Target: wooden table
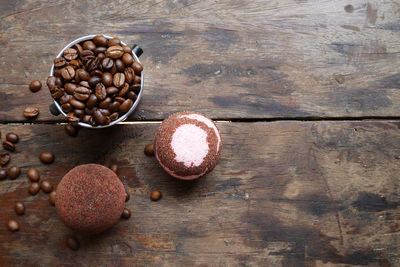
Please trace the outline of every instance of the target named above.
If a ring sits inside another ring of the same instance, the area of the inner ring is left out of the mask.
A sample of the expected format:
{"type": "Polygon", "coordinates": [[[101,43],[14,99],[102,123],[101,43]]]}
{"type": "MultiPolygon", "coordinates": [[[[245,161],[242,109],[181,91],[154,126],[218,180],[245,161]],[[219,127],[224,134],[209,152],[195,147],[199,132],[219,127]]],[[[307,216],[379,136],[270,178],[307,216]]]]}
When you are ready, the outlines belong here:
{"type": "Polygon", "coordinates": [[[10,131],[18,133],[21,139],[9,165],[21,166],[23,173],[18,179],[0,181],[0,266],[400,266],[400,188],[399,178],[400,156],[400,4],[398,0],[261,0],[243,1],[233,0],[65,1],[14,1],[0,0],[0,115],[2,138],[10,131]],[[127,42],[140,44],[144,51],[141,59],[145,68],[144,96],[138,108],[128,121],[106,130],[82,130],[75,139],[64,133],[64,118],[52,116],[47,109],[51,99],[46,87],[34,94],[28,90],[29,81],[39,78],[44,85],[53,58],[64,45],[78,37],[95,33],[103,33],[116,36],[127,42]],[[37,167],[43,177],[57,184],[63,175],[74,166],[90,162],[102,164],[119,163],[121,179],[132,197],[126,205],[132,212],[131,220],[122,220],[106,233],[91,237],[76,235],[64,226],[43,192],[30,197],[25,171],[31,167],[37,167]],[[223,154],[219,164],[212,173],[194,182],[182,182],[169,177],[159,167],[154,157],[144,156],[143,147],[150,143],[160,122],[169,115],[180,110],[198,110],[215,120],[223,136],[223,154]],[[37,121],[27,122],[22,115],[23,108],[31,105],[39,107],[41,112],[37,121]],[[57,158],[53,164],[45,166],[38,161],[40,151],[52,151],[57,158]],[[69,234],[77,236],[81,244],[80,251],[70,251],[64,241],[69,234]],[[24,216],[16,216],[12,206],[16,200],[24,201],[27,210],[24,216]],[[10,233],[5,225],[11,217],[21,224],[20,232],[10,233]],[[159,202],[150,202],[149,193],[158,188],[164,196],[159,202]]]}

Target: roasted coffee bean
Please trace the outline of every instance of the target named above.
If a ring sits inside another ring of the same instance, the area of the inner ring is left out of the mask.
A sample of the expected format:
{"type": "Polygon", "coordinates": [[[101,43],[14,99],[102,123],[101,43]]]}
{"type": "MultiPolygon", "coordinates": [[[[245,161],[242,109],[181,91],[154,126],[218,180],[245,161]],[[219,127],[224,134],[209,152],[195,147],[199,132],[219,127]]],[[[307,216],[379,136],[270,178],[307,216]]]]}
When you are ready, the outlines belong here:
{"type": "Polygon", "coordinates": [[[57,77],[56,80],[56,87],[62,88],[64,84],[63,83],[62,79],[59,77],[57,77]]]}
{"type": "Polygon", "coordinates": [[[113,100],[109,97],[106,97],[104,100],[99,103],[98,107],[103,109],[107,109],[111,103],[112,101],[113,100]]]}
{"type": "Polygon", "coordinates": [[[55,205],[56,197],[56,191],[52,191],[49,195],[49,200],[50,204],[54,206],[55,205]]]}
{"type": "Polygon", "coordinates": [[[112,75],[115,75],[117,73],[117,69],[115,63],[109,71],[112,75]]]}
{"type": "Polygon", "coordinates": [[[114,63],[118,72],[124,72],[125,68],[125,65],[121,59],[116,59],[114,63]]]}
{"type": "Polygon", "coordinates": [[[25,211],[25,207],[23,202],[19,201],[17,202],[16,202],[14,207],[15,211],[18,215],[23,215],[25,211]]]}
{"type": "Polygon", "coordinates": [[[113,99],[121,104],[126,100],[125,98],[117,96],[118,97],[116,97],[113,99]]]}
{"type": "Polygon", "coordinates": [[[73,250],[75,251],[79,249],[80,247],[79,241],[75,238],[73,237],[69,237],[66,242],[67,245],[69,249],[73,250]]]}
{"type": "Polygon", "coordinates": [[[79,60],[71,60],[69,63],[69,65],[73,67],[75,69],[77,69],[81,67],[82,66],[82,62],[79,60]]]}
{"type": "Polygon", "coordinates": [[[141,85],[139,84],[133,84],[130,86],[130,90],[136,94],[138,95],[140,91],[141,85]]]}
{"type": "Polygon", "coordinates": [[[72,98],[69,102],[73,107],[79,109],[83,109],[85,108],[85,104],[82,102],[74,98],[72,98]]]}
{"type": "Polygon", "coordinates": [[[117,120],[119,116],[118,112],[113,112],[115,113],[112,113],[109,117],[111,121],[117,120]]]}
{"type": "Polygon", "coordinates": [[[74,97],[77,99],[81,101],[85,101],[88,100],[89,96],[91,92],[91,90],[85,87],[79,86],[74,91],[74,97]]]}
{"type": "Polygon", "coordinates": [[[84,115],[82,119],[83,122],[85,123],[89,123],[92,117],[91,115],[84,115]]]}
{"type": "Polygon", "coordinates": [[[109,116],[111,114],[109,110],[108,109],[104,109],[98,108],[100,109],[96,109],[98,110],[105,116],[109,116]]]}
{"type": "Polygon", "coordinates": [[[78,84],[81,86],[88,88],[90,88],[90,86],[88,82],[89,81],[82,81],[78,84]]]}
{"type": "Polygon", "coordinates": [[[38,182],[40,179],[40,175],[37,169],[33,168],[29,168],[27,171],[27,175],[31,182],[38,182]]]}
{"type": "Polygon", "coordinates": [[[64,90],[58,87],[57,87],[51,92],[51,96],[55,99],[57,100],[58,99],[64,95],[64,90]]]}
{"type": "Polygon", "coordinates": [[[125,219],[129,219],[131,216],[131,211],[129,209],[125,208],[124,208],[123,212],[121,216],[121,217],[125,219]]]}
{"type": "Polygon", "coordinates": [[[64,85],[64,89],[67,93],[72,95],[73,93],[74,95],[75,90],[77,87],[77,85],[73,83],[67,83],[64,85]]]}
{"type": "Polygon", "coordinates": [[[105,57],[106,57],[104,53],[99,53],[97,56],[97,57],[100,61],[101,63],[102,61],[105,57]]]}
{"type": "Polygon", "coordinates": [[[156,201],[158,201],[161,197],[161,192],[159,190],[155,190],[151,192],[150,196],[151,200],[156,201]]]}
{"type": "Polygon", "coordinates": [[[53,162],[55,158],[53,154],[54,153],[48,152],[41,152],[41,155],[40,153],[39,158],[42,163],[49,164],[53,162]]]}
{"type": "Polygon", "coordinates": [[[25,107],[23,114],[26,117],[24,118],[31,119],[36,118],[39,114],[39,109],[35,107],[27,107],[26,109],[25,107]]]}
{"type": "Polygon", "coordinates": [[[114,86],[118,87],[119,88],[123,86],[125,82],[125,75],[122,73],[116,73],[113,77],[113,82],[114,86]]]}
{"type": "Polygon", "coordinates": [[[40,183],[40,187],[45,193],[49,193],[53,190],[53,186],[49,181],[45,180],[40,183]]]}
{"type": "Polygon", "coordinates": [[[8,133],[7,132],[6,139],[6,140],[13,143],[17,143],[19,140],[19,136],[16,134],[12,132],[8,133]]]}
{"type": "Polygon", "coordinates": [[[49,76],[47,79],[46,83],[50,91],[52,91],[56,86],[56,77],[54,76],[49,76]]]}
{"type": "Polygon", "coordinates": [[[64,59],[66,58],[61,57],[59,58],[55,58],[53,62],[54,63],[54,67],[56,68],[60,68],[64,67],[67,63],[68,62],[64,59]]]}
{"type": "Polygon", "coordinates": [[[134,80],[134,84],[141,84],[141,76],[140,75],[136,75],[134,80]]]}
{"type": "Polygon", "coordinates": [[[96,106],[97,102],[97,98],[95,94],[91,94],[89,97],[88,101],[87,101],[86,105],[88,108],[92,108],[96,106]]]}
{"type": "Polygon", "coordinates": [[[104,100],[107,96],[106,88],[105,87],[102,83],[97,83],[99,84],[96,84],[95,90],[95,94],[98,100],[104,100]]]}
{"type": "Polygon", "coordinates": [[[100,59],[96,57],[97,58],[92,58],[87,60],[85,64],[85,69],[89,72],[91,72],[95,70],[100,64],[100,59]]]}
{"type": "Polygon", "coordinates": [[[12,232],[15,232],[19,230],[19,225],[17,221],[15,220],[9,220],[7,225],[8,229],[12,232]]]}
{"type": "Polygon", "coordinates": [[[75,71],[73,67],[71,66],[67,66],[62,69],[61,68],[61,73],[62,77],[66,80],[72,80],[75,76],[75,71]]]}
{"type": "Polygon", "coordinates": [[[121,58],[124,53],[124,52],[121,46],[117,45],[113,46],[111,46],[107,49],[106,54],[106,56],[111,58],[114,59],[121,58]]]}
{"type": "Polygon", "coordinates": [[[133,102],[135,102],[137,98],[137,96],[134,92],[130,91],[126,94],[126,97],[130,98],[133,102]]]}
{"type": "Polygon", "coordinates": [[[71,124],[78,123],[80,119],[77,117],[73,111],[69,112],[67,115],[67,119],[71,124]]]}
{"type": "Polygon", "coordinates": [[[114,61],[110,58],[107,57],[103,59],[101,64],[103,71],[105,70],[109,70],[113,67],[114,63],[114,61]]]}
{"type": "Polygon", "coordinates": [[[62,110],[66,113],[68,113],[72,111],[73,109],[72,105],[69,103],[65,103],[61,105],[62,110]]]}
{"type": "Polygon", "coordinates": [[[130,84],[134,81],[135,75],[135,74],[134,70],[130,67],[128,68],[126,68],[124,72],[126,82],[130,84]]]}
{"type": "Polygon", "coordinates": [[[80,109],[75,109],[74,112],[75,116],[79,118],[81,118],[85,115],[84,110],[80,109]]]}
{"type": "Polygon", "coordinates": [[[79,44],[75,44],[75,47],[77,51],[80,56],[82,55],[83,49],[81,45],[79,44]]]}
{"type": "Polygon", "coordinates": [[[96,47],[95,51],[94,49],[95,54],[97,54],[97,55],[101,53],[104,53],[102,54],[106,53],[107,48],[105,47],[96,47]]]}
{"type": "Polygon", "coordinates": [[[90,50],[83,50],[81,54],[81,58],[83,59],[84,58],[90,57],[94,57],[94,52],[90,50]]]}
{"type": "Polygon", "coordinates": [[[129,111],[133,104],[132,100],[130,99],[126,99],[120,106],[119,111],[123,113],[125,113],[129,111]]]}
{"type": "Polygon", "coordinates": [[[55,70],[54,71],[54,76],[58,77],[62,77],[61,74],[61,69],[57,69],[55,70]]]}
{"type": "Polygon", "coordinates": [[[101,35],[97,35],[93,38],[93,42],[98,46],[102,46],[103,47],[107,46],[108,40],[105,36],[101,35]]]}
{"type": "Polygon", "coordinates": [[[111,86],[113,82],[113,78],[112,74],[108,72],[104,72],[102,76],[102,82],[106,87],[110,87],[111,86]]]}
{"type": "Polygon", "coordinates": [[[145,146],[144,153],[148,156],[153,156],[155,155],[153,147],[153,144],[149,144],[145,146]]]}
{"type": "Polygon", "coordinates": [[[118,169],[119,169],[117,164],[113,163],[114,164],[111,164],[109,168],[116,174],[118,175],[118,169]]]}
{"type": "Polygon", "coordinates": [[[21,170],[19,167],[14,166],[7,168],[7,175],[9,178],[14,180],[14,179],[18,178],[19,174],[20,176],[21,170]]]}
{"type": "Polygon", "coordinates": [[[7,171],[4,169],[0,169],[0,180],[4,180],[7,176],[7,171]]]}
{"type": "Polygon", "coordinates": [[[130,198],[130,196],[127,192],[126,195],[125,202],[128,202],[130,198]]]}
{"type": "Polygon", "coordinates": [[[64,104],[68,102],[69,102],[69,101],[72,97],[72,96],[68,94],[64,94],[59,100],[60,104],[64,104]]]}
{"type": "Polygon", "coordinates": [[[76,74],[80,77],[78,78],[82,81],[88,81],[90,77],[89,73],[84,69],[78,69],[76,72],[76,74]]]}
{"type": "Polygon", "coordinates": [[[110,38],[112,39],[108,40],[108,45],[109,47],[114,46],[119,46],[121,43],[120,39],[116,38],[110,38]]]}
{"type": "Polygon", "coordinates": [[[138,75],[142,72],[143,68],[143,67],[139,62],[135,61],[134,63],[133,61],[132,67],[137,75],[138,75]]]}
{"type": "Polygon", "coordinates": [[[84,50],[90,50],[92,51],[96,49],[96,46],[94,42],[89,40],[84,42],[82,47],[83,47],[84,50]]]}
{"type": "Polygon", "coordinates": [[[106,89],[108,95],[113,95],[118,93],[119,91],[119,89],[113,86],[111,86],[106,89]]]}
{"type": "Polygon", "coordinates": [[[132,53],[132,48],[129,46],[125,45],[123,46],[122,47],[124,52],[130,54],[132,53]]]}
{"type": "Polygon", "coordinates": [[[70,124],[66,124],[65,126],[65,130],[68,135],[73,137],[77,136],[78,132],[77,128],[74,127],[70,124]]]}
{"type": "Polygon", "coordinates": [[[78,53],[76,49],[70,48],[68,48],[64,50],[63,54],[65,59],[69,61],[77,58],[78,57],[78,53]]]}
{"type": "Polygon", "coordinates": [[[7,165],[9,162],[11,158],[10,154],[7,152],[4,152],[0,153],[0,166],[2,166],[2,167],[7,165]]]}
{"type": "Polygon", "coordinates": [[[129,53],[124,53],[122,57],[122,60],[126,67],[127,66],[131,66],[133,64],[134,60],[131,54],[129,53]]]}
{"type": "Polygon", "coordinates": [[[41,82],[38,80],[34,80],[30,83],[29,87],[32,92],[36,92],[40,90],[42,86],[41,82]]]}
{"type": "Polygon", "coordinates": [[[31,184],[29,188],[29,192],[31,195],[35,195],[40,191],[40,187],[39,183],[35,182],[31,184]]]}
{"type": "Polygon", "coordinates": [[[128,88],[130,87],[128,83],[124,83],[123,88],[120,90],[119,95],[120,96],[124,96],[128,93],[130,89],[128,88]]]}
{"type": "Polygon", "coordinates": [[[101,83],[102,80],[101,77],[95,76],[93,76],[89,78],[89,83],[90,87],[95,88],[98,83],[101,83]]]}
{"type": "MultiPolygon", "coordinates": [[[[94,115],[94,111],[98,108],[85,108],[85,114],[92,115],[94,115]]],[[[97,102],[97,98],[96,96],[96,100],[97,102]]],[[[95,95],[94,96],[95,98],[95,95]]]]}
{"type": "Polygon", "coordinates": [[[103,114],[100,110],[96,110],[94,113],[94,118],[97,124],[104,125],[105,125],[109,124],[110,120],[107,116],[103,115],[103,114]]]}
{"type": "Polygon", "coordinates": [[[111,112],[117,112],[119,111],[120,103],[116,101],[114,101],[114,102],[110,104],[108,108],[110,111],[111,112]]]}
{"type": "Polygon", "coordinates": [[[15,145],[11,142],[7,141],[3,141],[3,148],[7,150],[12,152],[15,151],[15,145]]]}
{"type": "Polygon", "coordinates": [[[97,76],[102,77],[103,73],[103,72],[97,69],[96,69],[89,74],[92,76],[97,76]]]}

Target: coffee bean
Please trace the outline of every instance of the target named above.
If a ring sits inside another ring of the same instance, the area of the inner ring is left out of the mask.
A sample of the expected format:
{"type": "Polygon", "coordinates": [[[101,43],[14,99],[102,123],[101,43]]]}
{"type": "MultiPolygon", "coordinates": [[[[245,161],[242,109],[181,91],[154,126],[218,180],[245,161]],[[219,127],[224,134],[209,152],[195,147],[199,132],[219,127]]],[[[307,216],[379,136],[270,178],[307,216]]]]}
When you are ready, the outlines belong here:
{"type": "Polygon", "coordinates": [[[31,182],[38,182],[40,179],[40,175],[37,169],[33,168],[29,168],[27,171],[27,175],[31,182]]]}
{"type": "Polygon", "coordinates": [[[102,83],[98,83],[97,85],[96,83],[95,90],[95,94],[98,100],[104,100],[107,96],[106,88],[105,87],[102,83]]]}
{"type": "Polygon", "coordinates": [[[123,86],[125,82],[125,75],[122,73],[116,73],[113,77],[113,82],[114,86],[118,87],[119,88],[123,86]]]}
{"type": "Polygon", "coordinates": [[[68,122],[70,122],[72,124],[78,123],[80,119],[77,117],[73,111],[72,111],[67,114],[67,118],[68,122]]]}
{"type": "MultiPolygon", "coordinates": [[[[92,115],[94,115],[94,113],[97,108],[85,108],[85,114],[92,115]]],[[[97,96],[96,99],[97,101],[97,96]]],[[[95,95],[94,96],[95,98],[95,95]]]]}
{"type": "Polygon", "coordinates": [[[92,58],[87,60],[85,64],[85,69],[89,72],[91,72],[95,70],[100,64],[100,59],[96,57],[97,58],[92,58]]]}
{"type": "Polygon", "coordinates": [[[144,153],[148,156],[153,156],[155,155],[153,147],[153,144],[149,144],[145,146],[144,153]]]}
{"type": "Polygon", "coordinates": [[[7,171],[4,169],[0,169],[0,180],[4,180],[7,176],[7,171]]]}
{"type": "Polygon", "coordinates": [[[131,66],[133,64],[134,60],[131,54],[129,53],[124,53],[122,57],[122,60],[126,67],[127,66],[131,66]]]}
{"type": "Polygon", "coordinates": [[[156,201],[158,201],[161,197],[161,192],[157,190],[155,190],[151,192],[150,196],[151,200],[156,201]]]}
{"type": "Polygon", "coordinates": [[[96,107],[95,106],[97,103],[97,98],[95,94],[90,94],[89,98],[86,104],[87,107],[90,108],[96,107]]]}
{"type": "Polygon", "coordinates": [[[129,46],[125,45],[123,46],[122,47],[124,52],[130,54],[132,53],[132,48],[129,46]]]}
{"type": "Polygon", "coordinates": [[[65,126],[65,130],[68,135],[73,137],[77,136],[78,132],[77,128],[74,127],[70,124],[66,124],[65,126]]]}
{"type": "Polygon", "coordinates": [[[132,68],[134,69],[135,73],[139,75],[142,71],[143,69],[143,67],[139,62],[135,61],[134,63],[133,61],[132,68]]]}
{"type": "Polygon", "coordinates": [[[127,113],[130,109],[132,107],[133,103],[131,99],[126,99],[120,106],[119,111],[123,113],[127,113]]]}
{"type": "Polygon", "coordinates": [[[134,80],[134,84],[141,84],[141,76],[137,75],[136,75],[134,80]]]}
{"type": "Polygon", "coordinates": [[[83,122],[86,123],[90,123],[90,121],[92,117],[91,115],[84,115],[82,119],[83,122]]]}
{"type": "Polygon", "coordinates": [[[52,91],[56,86],[56,78],[58,77],[53,76],[49,76],[47,79],[46,83],[50,91],[52,91]]]}
{"type": "Polygon", "coordinates": [[[128,83],[124,83],[123,88],[120,90],[119,95],[120,96],[124,96],[128,93],[130,89],[128,88],[130,87],[128,83]]]}
{"type": "Polygon", "coordinates": [[[91,92],[91,90],[87,88],[80,86],[74,90],[74,97],[77,99],[81,101],[85,101],[89,99],[89,96],[91,92]]]}
{"type": "Polygon", "coordinates": [[[103,70],[109,70],[113,67],[114,63],[112,59],[107,57],[103,59],[101,65],[103,70]]]}
{"type": "Polygon", "coordinates": [[[108,108],[110,111],[111,112],[115,112],[119,111],[120,103],[116,101],[114,101],[114,102],[110,104],[108,108]]]}
{"type": "Polygon", "coordinates": [[[109,116],[111,114],[109,110],[107,109],[103,109],[99,108],[98,110],[105,116],[109,116]]]}
{"type": "Polygon", "coordinates": [[[7,168],[7,175],[9,178],[14,180],[14,179],[18,178],[19,174],[20,176],[21,170],[19,167],[14,166],[7,168]]]}
{"type": "Polygon", "coordinates": [[[53,190],[53,186],[49,181],[45,180],[40,183],[40,187],[45,193],[49,193],[53,190]]]}
{"type": "Polygon", "coordinates": [[[40,153],[39,158],[42,163],[49,164],[53,162],[55,158],[53,154],[54,153],[48,152],[41,152],[41,155],[40,153]]]}
{"type": "MultiPolygon", "coordinates": [[[[73,109],[72,105],[69,103],[64,103],[66,104],[62,104],[61,107],[64,112],[67,113],[71,112],[73,109]]],[[[71,99],[72,101],[72,98],[71,99]]]]}
{"type": "Polygon", "coordinates": [[[35,195],[40,191],[40,187],[39,183],[35,182],[31,184],[29,188],[29,192],[31,195],[35,195]]]}
{"type": "Polygon", "coordinates": [[[116,38],[110,38],[112,39],[108,40],[108,45],[109,47],[114,46],[119,46],[121,44],[120,39],[116,38]]]}
{"type": "Polygon", "coordinates": [[[64,95],[64,90],[58,87],[57,87],[51,92],[51,96],[55,99],[57,100],[58,99],[64,95]]]}
{"type": "Polygon", "coordinates": [[[83,49],[81,45],[79,44],[75,44],[75,47],[79,55],[82,56],[83,49]]]}
{"type": "Polygon", "coordinates": [[[106,89],[108,95],[113,95],[118,93],[119,91],[119,89],[113,86],[109,87],[106,89]]]}
{"type": "Polygon", "coordinates": [[[98,107],[103,109],[107,109],[112,101],[113,100],[109,97],[107,97],[107,98],[100,102],[98,106],[98,107]]]}
{"type": "Polygon", "coordinates": [[[41,82],[38,80],[34,80],[30,83],[29,87],[32,92],[36,92],[40,90],[42,86],[41,82]]]}
{"type": "Polygon", "coordinates": [[[116,59],[114,65],[115,63],[116,68],[118,72],[124,72],[125,68],[125,65],[121,59],[116,59]]]}
{"type": "Polygon", "coordinates": [[[66,242],[66,244],[70,249],[75,251],[79,249],[80,247],[79,241],[75,238],[73,237],[69,237],[66,242]]]}
{"type": "Polygon", "coordinates": [[[11,158],[9,153],[7,152],[2,152],[4,153],[0,153],[0,166],[2,166],[2,167],[7,165],[9,162],[11,158]]]}
{"type": "Polygon", "coordinates": [[[72,80],[75,76],[75,71],[73,67],[71,66],[67,66],[61,69],[61,76],[66,80],[72,80]]]}
{"type": "Polygon", "coordinates": [[[111,86],[113,82],[113,78],[112,74],[108,72],[104,72],[102,76],[102,82],[106,87],[110,87],[111,86]]]}
{"type": "Polygon", "coordinates": [[[97,76],[102,77],[103,73],[103,72],[98,69],[96,69],[89,74],[92,76],[97,76]]]}
{"type": "Polygon", "coordinates": [[[24,114],[25,118],[30,119],[36,118],[39,114],[39,109],[35,107],[28,107],[24,109],[23,116],[24,114]]]}
{"type": "Polygon", "coordinates": [[[89,73],[84,69],[79,69],[76,71],[76,75],[78,75],[80,80],[83,81],[88,81],[90,77],[89,73]]]}
{"type": "Polygon", "coordinates": [[[83,109],[85,108],[85,104],[74,98],[72,98],[69,102],[73,107],[79,109],[83,109]]]}
{"type": "Polygon", "coordinates": [[[56,197],[56,191],[52,191],[49,195],[49,202],[52,203],[50,204],[54,206],[55,205],[56,197]]]}
{"type": "Polygon", "coordinates": [[[125,101],[125,98],[118,96],[113,99],[121,104],[125,101]]]}
{"type": "Polygon", "coordinates": [[[101,35],[96,35],[93,39],[94,43],[98,46],[103,46],[103,47],[107,46],[108,40],[105,36],[101,35]]]}
{"type": "Polygon", "coordinates": [[[13,220],[9,220],[7,225],[9,230],[12,232],[18,231],[19,229],[19,225],[17,221],[13,220]]]}
{"type": "Polygon", "coordinates": [[[111,164],[109,168],[116,174],[118,175],[118,169],[119,169],[117,164],[113,163],[114,164],[111,164]]]}
{"type": "Polygon", "coordinates": [[[67,83],[64,85],[64,89],[67,93],[72,95],[77,87],[77,85],[72,83],[67,83]]]}
{"type": "Polygon", "coordinates": [[[12,143],[8,141],[3,141],[3,148],[9,151],[14,152],[15,150],[15,145],[12,143]]]}
{"type": "Polygon", "coordinates": [[[130,196],[127,192],[126,195],[125,202],[128,202],[130,198],[130,196]]]}
{"type": "Polygon", "coordinates": [[[96,47],[95,51],[94,49],[95,55],[96,53],[99,57],[99,54],[103,54],[103,56],[106,52],[107,48],[105,47],[96,47]]]}
{"type": "Polygon", "coordinates": [[[79,60],[71,60],[69,63],[69,65],[73,67],[75,69],[77,69],[81,67],[82,66],[82,62],[79,60]]]}
{"type": "Polygon", "coordinates": [[[95,76],[93,76],[89,78],[89,83],[90,87],[95,88],[98,83],[101,83],[102,80],[101,77],[95,76]]]}
{"type": "Polygon", "coordinates": [[[130,91],[129,91],[126,96],[129,98],[134,102],[136,101],[137,97],[137,96],[134,92],[130,91]]]}
{"type": "Polygon", "coordinates": [[[109,117],[111,121],[113,121],[117,119],[118,119],[119,115],[118,112],[113,112],[115,113],[112,113],[109,117]]]}
{"type": "Polygon", "coordinates": [[[109,124],[110,120],[109,117],[105,116],[100,110],[96,110],[94,113],[94,118],[97,124],[104,125],[105,125],[109,124]]]}
{"type": "Polygon", "coordinates": [[[106,56],[111,58],[114,59],[121,58],[124,53],[124,52],[121,46],[117,45],[113,46],[111,46],[107,49],[106,54],[106,56]]]}
{"type": "Polygon", "coordinates": [[[117,69],[115,63],[114,63],[112,67],[109,71],[112,75],[116,74],[117,73],[117,69]]]}
{"type": "Polygon", "coordinates": [[[83,50],[81,54],[81,58],[84,59],[89,57],[93,58],[94,56],[94,52],[90,50],[83,50]]]}
{"type": "Polygon", "coordinates": [[[59,100],[60,104],[64,104],[69,102],[72,97],[72,96],[68,94],[64,94],[59,100]]]}
{"type": "Polygon", "coordinates": [[[63,86],[63,82],[61,78],[59,77],[57,77],[56,80],[56,87],[62,88],[63,86]]]}
{"type": "Polygon", "coordinates": [[[104,53],[100,53],[97,55],[97,59],[98,58],[101,63],[102,61],[105,57],[106,57],[104,53]]]}
{"type": "Polygon", "coordinates": [[[82,46],[84,50],[90,50],[92,51],[96,49],[96,46],[94,42],[89,40],[90,41],[86,41],[82,44],[84,45],[82,46]]]}
{"type": "Polygon", "coordinates": [[[68,62],[64,59],[66,58],[61,57],[59,58],[55,58],[53,62],[54,63],[54,67],[56,68],[60,68],[64,67],[67,63],[68,62]]]}
{"type": "Polygon", "coordinates": [[[88,82],[89,81],[81,81],[79,84],[80,86],[88,88],[91,88],[88,82]]]}
{"type": "Polygon", "coordinates": [[[13,143],[17,143],[19,140],[19,136],[16,134],[12,132],[8,133],[6,136],[6,140],[13,143]]]}
{"type": "Polygon", "coordinates": [[[126,82],[130,84],[134,81],[135,75],[135,74],[134,70],[130,67],[128,68],[126,68],[124,72],[125,76],[125,78],[126,82]]]}
{"type": "Polygon", "coordinates": [[[54,72],[54,76],[58,77],[62,77],[61,74],[61,69],[55,69],[54,72]]]}
{"type": "Polygon", "coordinates": [[[74,112],[75,116],[79,118],[82,118],[85,114],[83,109],[75,109],[74,112]]]}
{"type": "Polygon", "coordinates": [[[125,208],[124,208],[123,212],[121,216],[121,217],[125,219],[129,219],[131,216],[131,211],[129,209],[125,208]]]}
{"type": "Polygon", "coordinates": [[[25,207],[23,202],[19,201],[17,202],[16,202],[14,207],[15,211],[18,215],[23,215],[25,211],[25,207]]]}
{"type": "Polygon", "coordinates": [[[78,57],[78,53],[76,49],[70,48],[68,48],[64,50],[63,54],[65,59],[69,61],[77,58],[78,57]]]}

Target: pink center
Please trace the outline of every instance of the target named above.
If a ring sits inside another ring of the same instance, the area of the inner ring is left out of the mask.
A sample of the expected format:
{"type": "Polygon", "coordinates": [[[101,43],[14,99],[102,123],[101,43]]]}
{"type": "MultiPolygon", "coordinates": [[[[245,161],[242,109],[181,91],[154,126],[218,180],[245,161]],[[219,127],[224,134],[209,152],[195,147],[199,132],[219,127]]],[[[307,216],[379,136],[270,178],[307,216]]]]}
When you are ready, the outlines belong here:
{"type": "Polygon", "coordinates": [[[199,166],[201,165],[209,150],[207,139],[207,134],[204,130],[197,126],[192,124],[185,124],[178,127],[175,131],[172,137],[171,146],[176,156],[175,161],[183,163],[186,167],[199,166]]]}

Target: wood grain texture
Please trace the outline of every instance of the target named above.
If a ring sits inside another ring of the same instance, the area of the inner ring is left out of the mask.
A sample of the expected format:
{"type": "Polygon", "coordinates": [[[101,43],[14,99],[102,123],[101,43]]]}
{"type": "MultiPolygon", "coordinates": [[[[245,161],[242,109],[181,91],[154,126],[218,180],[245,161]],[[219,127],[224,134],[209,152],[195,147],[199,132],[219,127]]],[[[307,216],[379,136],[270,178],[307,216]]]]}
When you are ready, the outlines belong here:
{"type": "Polygon", "coordinates": [[[246,118],[398,116],[400,105],[400,58],[399,27],[400,7],[397,0],[347,0],[294,0],[264,1],[213,0],[85,1],[11,1],[1,0],[0,5],[0,96],[0,121],[23,121],[22,110],[28,105],[38,105],[41,111],[40,120],[44,121],[62,119],[52,117],[48,110],[49,95],[46,88],[37,94],[31,94],[26,87],[32,79],[40,79],[43,83],[48,74],[53,57],[70,41],[85,34],[102,33],[116,36],[130,43],[139,43],[145,51],[141,59],[145,67],[145,91],[143,101],[130,120],[159,120],[176,111],[194,109],[215,118],[246,118]]]}
{"type": "Polygon", "coordinates": [[[76,138],[67,137],[61,125],[0,125],[2,133],[13,131],[20,135],[21,140],[12,156],[11,165],[21,166],[24,174],[16,180],[0,181],[0,266],[231,266],[400,266],[400,223],[398,170],[400,166],[400,121],[365,122],[300,122],[216,123],[221,131],[224,144],[221,161],[214,171],[207,176],[195,182],[178,181],[165,174],[158,166],[154,157],[146,157],[143,152],[144,146],[151,142],[158,123],[123,124],[103,131],[82,130],[76,138]],[[66,248],[64,238],[73,233],[63,225],[48,202],[48,196],[42,192],[35,197],[26,193],[29,182],[25,174],[28,168],[37,167],[41,176],[57,184],[65,173],[76,165],[90,162],[105,164],[116,162],[120,165],[120,176],[132,199],[125,205],[132,210],[131,220],[122,220],[109,231],[94,237],[77,236],[81,243],[81,250],[74,252],[66,248]],[[38,154],[47,149],[56,155],[55,163],[45,166],[39,162],[38,154]],[[21,223],[21,231],[12,234],[4,227],[9,218],[15,218],[21,223]],[[26,203],[26,214],[20,218],[13,212],[13,203],[20,200],[26,203]],[[151,202],[148,195],[154,189],[160,190],[164,196],[159,202],[151,202]]]}

